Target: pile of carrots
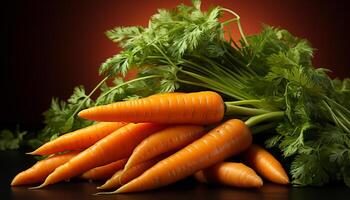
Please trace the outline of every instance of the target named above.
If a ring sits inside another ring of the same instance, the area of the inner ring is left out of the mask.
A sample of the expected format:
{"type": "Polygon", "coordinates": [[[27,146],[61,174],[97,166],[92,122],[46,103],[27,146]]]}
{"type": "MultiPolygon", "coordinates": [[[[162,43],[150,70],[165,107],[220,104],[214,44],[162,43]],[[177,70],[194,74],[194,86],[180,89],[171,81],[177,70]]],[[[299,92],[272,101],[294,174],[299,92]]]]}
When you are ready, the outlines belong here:
{"type": "Polygon", "coordinates": [[[123,193],[144,191],[161,187],[193,175],[201,183],[215,183],[237,187],[256,188],[263,186],[263,181],[260,176],[269,181],[280,184],[289,184],[288,176],[280,163],[268,152],[261,147],[252,143],[252,135],[250,129],[242,120],[232,119],[222,122],[225,110],[224,102],[219,94],[209,91],[191,93],[173,93],[159,94],[140,99],[121,102],[90,108],[80,112],[79,116],[86,119],[98,121],[94,125],[63,135],[45,144],[29,154],[34,155],[49,155],[46,159],[39,161],[32,167],[18,174],[12,181],[11,186],[38,184],[42,184],[32,189],[39,188],[65,180],[77,177],[84,179],[105,181],[105,183],[96,189],[109,190],[97,194],[123,193]],[[224,161],[234,156],[240,158],[243,163],[239,163],[224,161]]]}

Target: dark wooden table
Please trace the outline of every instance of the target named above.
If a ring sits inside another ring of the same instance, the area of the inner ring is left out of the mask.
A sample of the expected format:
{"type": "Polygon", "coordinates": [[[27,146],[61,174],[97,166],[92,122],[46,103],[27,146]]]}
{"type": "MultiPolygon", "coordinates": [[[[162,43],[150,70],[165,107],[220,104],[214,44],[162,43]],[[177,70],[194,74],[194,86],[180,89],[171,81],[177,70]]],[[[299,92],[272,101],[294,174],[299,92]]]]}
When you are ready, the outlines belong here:
{"type": "Polygon", "coordinates": [[[265,199],[269,200],[280,199],[329,199],[333,200],[338,199],[350,199],[350,189],[342,185],[336,185],[321,187],[308,187],[300,188],[288,186],[282,186],[270,183],[265,183],[263,187],[259,189],[241,189],[221,186],[200,184],[190,178],[169,186],[157,190],[146,192],[131,194],[123,194],[96,196],[92,195],[96,192],[96,187],[102,183],[94,182],[89,183],[88,181],[74,180],[68,183],[61,183],[53,185],[43,189],[33,190],[28,190],[27,187],[10,187],[10,181],[17,173],[31,166],[36,161],[31,157],[26,155],[22,152],[16,151],[2,151],[0,155],[0,200],[13,199],[19,199],[34,200],[38,199],[61,200],[105,199],[132,200],[152,200],[156,199],[177,200],[197,199],[202,200],[210,199],[227,200],[236,200],[265,199]]]}

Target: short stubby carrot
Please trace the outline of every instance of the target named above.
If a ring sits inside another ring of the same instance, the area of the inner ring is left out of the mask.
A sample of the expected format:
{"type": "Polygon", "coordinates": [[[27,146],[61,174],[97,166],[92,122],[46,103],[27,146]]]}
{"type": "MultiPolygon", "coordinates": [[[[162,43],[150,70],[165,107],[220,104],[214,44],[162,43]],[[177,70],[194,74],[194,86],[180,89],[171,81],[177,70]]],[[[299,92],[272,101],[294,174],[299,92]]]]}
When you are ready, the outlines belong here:
{"type": "Polygon", "coordinates": [[[39,161],[30,168],[22,172],[15,176],[11,183],[12,186],[25,185],[38,183],[43,182],[48,175],[58,167],[67,162],[74,157],[80,153],[78,152],[68,152],[70,153],[60,154],[54,155],[47,158],[39,161]]]}
{"type": "Polygon", "coordinates": [[[43,145],[34,151],[27,154],[36,155],[47,155],[62,152],[69,150],[82,150],[87,148],[94,144],[99,140],[121,127],[127,124],[123,122],[101,122],[78,130],[73,132],[67,133],[43,145]]]}
{"type": "Polygon", "coordinates": [[[44,183],[36,188],[40,188],[45,186],[51,184],[77,176],[93,168],[105,165],[110,163],[130,156],[133,150],[143,139],[157,131],[158,131],[165,127],[162,125],[151,123],[143,123],[135,124],[131,123],[126,125],[105,137],[92,146],[85,150],[65,164],[59,167],[46,178],[44,183]]]}
{"type": "Polygon", "coordinates": [[[107,190],[116,188],[127,183],[140,175],[144,172],[165,157],[162,155],[138,164],[128,169],[123,169],[117,172],[108,180],[104,184],[97,188],[100,189],[107,190]]]}
{"type": "Polygon", "coordinates": [[[225,185],[237,187],[252,188],[257,188],[262,186],[263,182],[261,178],[256,174],[254,170],[245,165],[241,163],[227,162],[221,162],[215,165],[197,172],[196,172],[194,176],[199,182],[206,183],[217,183],[225,185]]]}
{"type": "Polygon", "coordinates": [[[129,158],[125,158],[111,163],[103,166],[98,167],[91,169],[83,174],[82,173],[81,178],[89,180],[106,180],[112,177],[115,172],[123,168],[125,165],[128,159],[129,158]]]}
{"type": "Polygon", "coordinates": [[[159,162],[137,178],[133,180],[116,190],[115,193],[123,193],[141,191],[153,189],[170,184],[191,175],[200,170],[222,161],[226,158],[237,154],[248,148],[252,142],[252,136],[248,127],[241,120],[235,119],[231,119],[220,125],[205,135],[182,149],[181,150],[159,162]]]}
{"type": "Polygon", "coordinates": [[[264,178],[272,182],[280,184],[289,184],[289,179],[287,174],[280,162],[271,154],[260,146],[254,144],[246,151],[242,153],[242,157],[247,163],[250,166],[259,174],[264,178]]]}
{"type": "Polygon", "coordinates": [[[140,99],[114,103],[107,105],[99,106],[86,109],[80,112],[78,115],[83,118],[98,121],[113,121],[136,122],[149,122],[167,124],[211,124],[220,122],[224,116],[225,108],[223,100],[219,94],[209,91],[203,91],[205,92],[185,93],[177,93],[173,94],[171,93],[160,95],[155,95],[140,99]]]}
{"type": "Polygon", "coordinates": [[[205,131],[202,126],[190,125],[179,125],[175,126],[171,126],[156,133],[151,135],[144,140],[135,148],[126,165],[124,169],[129,169],[129,168],[159,155],[173,150],[182,148],[204,135],[205,131]]]}

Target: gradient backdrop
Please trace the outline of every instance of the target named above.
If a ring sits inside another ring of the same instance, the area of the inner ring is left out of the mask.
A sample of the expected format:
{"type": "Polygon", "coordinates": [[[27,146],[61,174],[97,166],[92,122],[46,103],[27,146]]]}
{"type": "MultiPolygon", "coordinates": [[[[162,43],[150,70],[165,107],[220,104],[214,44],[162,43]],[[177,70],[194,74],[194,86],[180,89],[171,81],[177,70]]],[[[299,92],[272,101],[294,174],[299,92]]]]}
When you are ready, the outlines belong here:
{"type": "MultiPolygon", "coordinates": [[[[86,86],[89,91],[100,79],[97,73],[98,66],[107,58],[117,53],[118,47],[104,36],[105,31],[116,26],[147,25],[148,19],[158,8],[171,8],[182,2],[188,5],[189,1],[172,0],[99,0],[92,1],[84,0],[47,0],[9,0],[3,2],[0,9],[1,13],[1,62],[0,86],[1,94],[0,103],[1,107],[0,122],[2,127],[11,127],[18,123],[23,127],[31,127],[43,120],[41,113],[48,108],[52,96],[66,99],[71,93],[74,86],[81,84],[86,86]]],[[[280,0],[203,0],[203,8],[217,4],[234,10],[241,16],[243,28],[247,34],[260,32],[262,23],[288,29],[297,36],[307,38],[317,50],[314,60],[315,65],[333,70],[332,76],[345,77],[350,76],[349,63],[349,32],[346,28],[350,15],[346,8],[345,1],[295,0],[284,1],[280,0]]]]}

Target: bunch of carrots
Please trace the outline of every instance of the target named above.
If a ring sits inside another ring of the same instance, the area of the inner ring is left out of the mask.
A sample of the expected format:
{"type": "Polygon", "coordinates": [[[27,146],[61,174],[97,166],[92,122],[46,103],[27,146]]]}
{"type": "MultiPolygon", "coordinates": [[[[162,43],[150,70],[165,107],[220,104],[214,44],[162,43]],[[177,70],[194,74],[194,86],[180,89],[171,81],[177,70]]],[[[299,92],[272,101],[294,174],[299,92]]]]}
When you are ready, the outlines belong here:
{"type": "Polygon", "coordinates": [[[215,183],[237,187],[256,188],[263,186],[263,181],[260,176],[269,181],[280,184],[289,184],[289,178],[282,166],[272,155],[261,147],[252,143],[252,134],[249,127],[249,123],[236,119],[232,119],[222,122],[225,112],[225,105],[220,95],[211,91],[193,93],[170,93],[158,94],[140,99],[114,103],[106,105],[89,108],[80,112],[79,117],[96,121],[94,125],[63,135],[52,141],[48,142],[29,154],[34,155],[47,155],[46,159],[39,161],[32,167],[18,174],[12,181],[11,186],[38,184],[42,184],[32,189],[38,188],[76,177],[89,180],[101,180],[106,182],[96,189],[106,190],[97,194],[123,193],[144,191],[161,187],[193,175],[201,183],[215,183]],[[235,156],[239,157],[242,163],[224,161],[235,156]]]}

